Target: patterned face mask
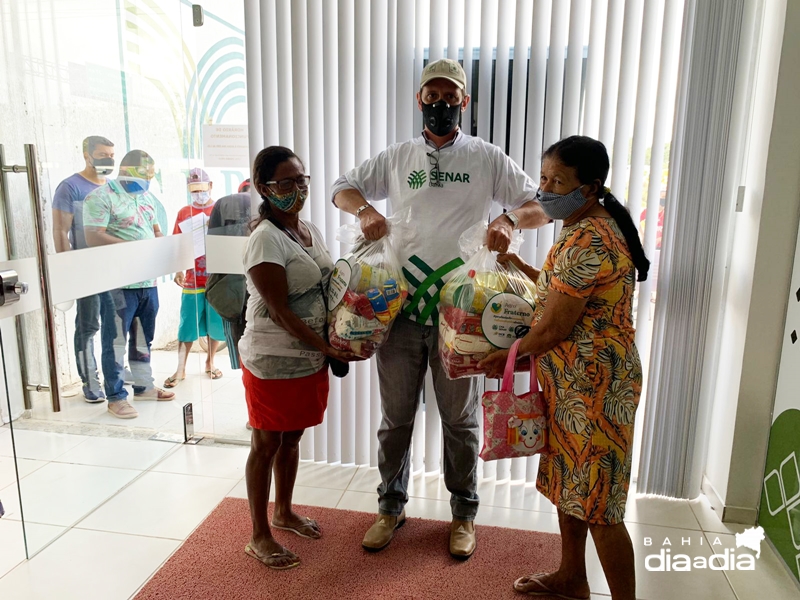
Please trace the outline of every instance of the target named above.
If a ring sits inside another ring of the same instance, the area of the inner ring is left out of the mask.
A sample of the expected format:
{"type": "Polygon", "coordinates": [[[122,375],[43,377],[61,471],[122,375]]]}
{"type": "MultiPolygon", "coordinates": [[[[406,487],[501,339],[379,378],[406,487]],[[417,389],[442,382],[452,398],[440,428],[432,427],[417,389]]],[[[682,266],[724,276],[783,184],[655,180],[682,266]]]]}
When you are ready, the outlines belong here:
{"type": "Polygon", "coordinates": [[[294,214],[299,213],[302,209],[308,196],[308,189],[296,189],[291,192],[279,195],[272,193],[263,197],[279,210],[287,213],[294,214]]]}
{"type": "Polygon", "coordinates": [[[579,209],[585,205],[588,200],[581,192],[581,186],[580,186],[568,194],[562,195],[550,192],[546,192],[539,189],[537,192],[537,198],[543,210],[548,217],[554,220],[562,220],[567,218],[579,209]]]}

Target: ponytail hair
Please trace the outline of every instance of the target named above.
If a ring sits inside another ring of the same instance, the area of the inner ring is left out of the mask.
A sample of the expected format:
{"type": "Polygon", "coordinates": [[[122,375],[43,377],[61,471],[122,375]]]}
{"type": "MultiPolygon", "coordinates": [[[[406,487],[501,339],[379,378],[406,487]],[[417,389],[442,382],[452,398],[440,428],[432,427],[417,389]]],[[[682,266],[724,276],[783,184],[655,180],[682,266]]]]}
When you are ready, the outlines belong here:
{"type": "MultiPolygon", "coordinates": [[[[581,184],[592,184],[599,180],[601,184],[605,183],[610,165],[608,154],[603,142],[584,136],[570,136],[555,143],[542,154],[542,158],[553,158],[567,167],[574,168],[581,184]]],[[[638,272],[638,281],[646,281],[650,263],[645,254],[639,235],[638,228],[626,207],[618,201],[608,188],[601,187],[599,194],[604,208],[616,222],[623,235],[635,268],[638,272]]]]}
{"type": "Polygon", "coordinates": [[[650,262],[646,256],[640,239],[638,229],[626,207],[620,203],[609,190],[602,198],[603,206],[616,222],[625,239],[626,243],[631,254],[634,265],[638,273],[637,281],[646,281],[650,265],[650,262]]]}
{"type": "Polygon", "coordinates": [[[268,181],[272,180],[280,164],[292,159],[296,159],[302,163],[299,158],[293,151],[288,148],[280,146],[270,146],[260,151],[254,161],[252,171],[252,185],[263,199],[258,208],[259,217],[251,223],[251,230],[254,230],[262,221],[267,220],[272,216],[272,211],[269,202],[261,193],[259,188],[268,181]]]}

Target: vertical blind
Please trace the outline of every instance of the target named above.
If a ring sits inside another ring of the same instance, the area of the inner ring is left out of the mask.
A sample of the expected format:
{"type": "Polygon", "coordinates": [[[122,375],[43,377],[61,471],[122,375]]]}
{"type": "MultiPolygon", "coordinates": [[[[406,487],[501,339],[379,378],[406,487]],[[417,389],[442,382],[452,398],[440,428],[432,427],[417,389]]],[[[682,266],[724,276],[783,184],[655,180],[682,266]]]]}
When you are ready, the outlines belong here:
{"type": "MultiPolygon", "coordinates": [[[[272,143],[291,147],[303,158],[313,183],[302,217],[313,221],[325,235],[334,260],[348,250],[335,240],[338,227],[354,220],[331,205],[328,192],[337,177],[393,143],[409,140],[421,133],[421,118],[415,98],[422,68],[428,61],[446,57],[462,61],[473,98],[462,120],[462,128],[503,148],[537,182],[541,151],[562,137],[580,133],[601,139],[611,154],[610,186],[617,197],[627,203],[636,222],[644,211],[641,234],[651,260],[657,255],[660,200],[665,181],[663,166],[672,125],[684,0],[246,0],[248,108],[251,156],[272,143]]],[[[357,364],[345,380],[332,379],[326,421],[303,436],[301,458],[321,461],[377,465],[377,429],[380,422],[380,396],[375,360],[357,364]]],[[[412,441],[412,470],[438,471],[441,464],[441,427],[431,379],[427,376],[412,441]]],[[[649,353],[654,284],[642,285],[636,298],[637,342],[645,360],[649,353]]],[[[480,464],[482,477],[534,481],[537,458],[480,464]]],[[[527,233],[521,253],[528,262],[541,266],[559,230],[550,225],[527,233]]],[[[515,385],[524,390],[528,377],[519,377],[515,385]]],[[[384,201],[376,203],[381,212],[390,209],[384,201]]],[[[497,382],[484,381],[487,389],[497,382]]]]}

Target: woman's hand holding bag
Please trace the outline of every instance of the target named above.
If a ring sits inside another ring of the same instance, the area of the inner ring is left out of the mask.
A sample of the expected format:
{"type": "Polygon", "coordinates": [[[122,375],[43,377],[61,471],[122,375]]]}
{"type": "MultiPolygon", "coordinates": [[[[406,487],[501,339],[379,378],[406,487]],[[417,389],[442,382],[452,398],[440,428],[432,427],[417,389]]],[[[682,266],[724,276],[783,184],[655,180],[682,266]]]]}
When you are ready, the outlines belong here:
{"type": "Polygon", "coordinates": [[[509,350],[500,391],[488,391],[483,394],[482,403],[484,410],[484,444],[479,456],[485,461],[530,456],[542,452],[547,443],[546,408],[539,388],[535,362],[531,356],[531,390],[517,397],[513,390],[514,367],[521,339],[517,340],[509,350]]]}

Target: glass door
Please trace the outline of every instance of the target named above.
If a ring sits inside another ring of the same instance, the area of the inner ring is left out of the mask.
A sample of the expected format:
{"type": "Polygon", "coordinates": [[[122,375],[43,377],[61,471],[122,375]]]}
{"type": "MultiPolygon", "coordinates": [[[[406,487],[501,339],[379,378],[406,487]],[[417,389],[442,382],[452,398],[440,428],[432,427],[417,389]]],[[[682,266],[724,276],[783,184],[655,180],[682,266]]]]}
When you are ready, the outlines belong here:
{"type": "MultiPolygon", "coordinates": [[[[4,149],[0,228],[0,276],[7,299],[0,301],[0,326],[3,378],[0,389],[0,497],[6,514],[0,519],[0,543],[26,536],[28,557],[36,553],[139,475],[135,468],[98,466],[102,459],[72,451],[80,444],[99,438],[165,440],[164,452],[187,439],[187,414],[191,412],[195,438],[250,439],[236,356],[230,357],[225,326],[210,317],[205,292],[206,237],[214,201],[236,195],[248,174],[247,160],[233,159],[224,151],[207,164],[204,156],[215,140],[226,139],[221,125],[245,127],[243,5],[219,0],[204,1],[204,21],[199,27],[188,0],[84,0],[42,4],[0,0],[0,72],[6,85],[0,87],[0,143],[4,149]]],[[[241,197],[234,197],[218,215],[218,269],[240,269],[240,259],[249,211],[234,215],[241,197]]]]}

